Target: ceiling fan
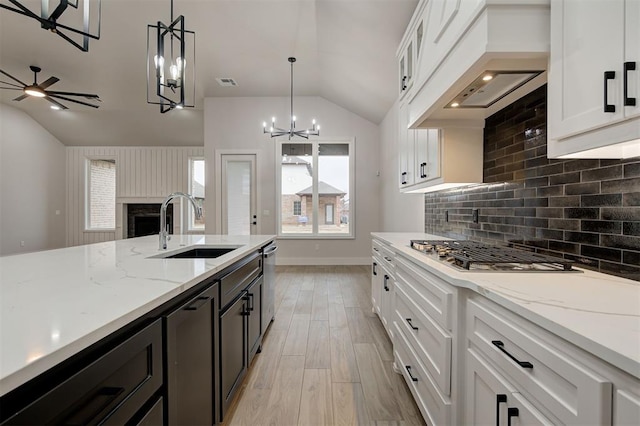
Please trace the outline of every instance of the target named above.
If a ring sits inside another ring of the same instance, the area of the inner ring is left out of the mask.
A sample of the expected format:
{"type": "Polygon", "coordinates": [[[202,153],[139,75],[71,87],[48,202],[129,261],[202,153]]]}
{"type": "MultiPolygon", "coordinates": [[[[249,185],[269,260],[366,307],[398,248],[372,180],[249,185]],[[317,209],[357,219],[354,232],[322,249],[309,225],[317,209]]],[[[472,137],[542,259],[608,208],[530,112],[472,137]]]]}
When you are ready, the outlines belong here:
{"type": "Polygon", "coordinates": [[[51,109],[67,109],[69,108],[53,98],[75,103],[95,108],[100,106],[72,98],[70,97],[81,97],[89,100],[101,102],[98,95],[94,94],[68,92],[45,90],[60,80],[56,77],[51,77],[39,84],[37,82],[37,75],[42,69],[33,65],[29,67],[34,73],[34,84],[28,85],[0,69],[0,73],[12,79],[21,85],[10,82],[0,80],[0,84],[12,87],[0,87],[0,89],[13,90],[19,90],[25,93],[12,100],[19,101],[31,96],[45,99],[52,104],[51,109]]]}

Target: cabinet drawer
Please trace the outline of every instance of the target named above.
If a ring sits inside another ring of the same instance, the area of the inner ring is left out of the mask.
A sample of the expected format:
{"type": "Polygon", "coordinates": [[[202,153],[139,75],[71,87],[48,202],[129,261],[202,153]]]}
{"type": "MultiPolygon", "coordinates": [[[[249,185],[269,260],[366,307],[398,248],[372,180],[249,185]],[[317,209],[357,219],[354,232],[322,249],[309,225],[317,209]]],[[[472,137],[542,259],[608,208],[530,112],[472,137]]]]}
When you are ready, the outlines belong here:
{"type": "Polygon", "coordinates": [[[248,257],[246,262],[225,276],[220,281],[220,287],[221,299],[220,310],[224,309],[229,303],[233,302],[240,293],[243,290],[256,278],[262,273],[261,257],[259,253],[254,253],[253,255],[248,257]]]}
{"type": "Polygon", "coordinates": [[[612,384],[579,362],[580,352],[568,343],[480,296],[467,300],[467,330],[470,346],[476,348],[495,364],[517,388],[519,392],[527,395],[531,401],[536,400],[564,424],[610,424],[612,416],[611,406],[612,384]]]}
{"type": "Polygon", "coordinates": [[[86,367],[78,372],[11,418],[7,419],[6,424],[31,424],[35,425],[58,424],[126,424],[162,385],[162,329],[161,320],[157,320],[86,367]]]}
{"type": "Polygon", "coordinates": [[[404,290],[405,284],[400,279],[396,284],[396,313],[395,320],[412,346],[416,354],[433,378],[444,395],[450,396],[451,372],[451,358],[452,338],[449,332],[444,330],[413,302],[404,290]]]}
{"type": "Polygon", "coordinates": [[[395,323],[395,331],[396,339],[394,342],[394,355],[396,367],[400,369],[403,376],[427,424],[436,426],[439,425],[447,425],[451,424],[451,402],[449,398],[441,394],[438,390],[437,385],[426,371],[424,367],[418,360],[418,358],[397,323],[395,323]]]}
{"type": "Polygon", "coordinates": [[[396,268],[396,280],[404,282],[407,295],[444,329],[448,330],[452,330],[452,320],[453,314],[452,309],[455,292],[454,288],[432,274],[402,257],[395,258],[396,268]]]}

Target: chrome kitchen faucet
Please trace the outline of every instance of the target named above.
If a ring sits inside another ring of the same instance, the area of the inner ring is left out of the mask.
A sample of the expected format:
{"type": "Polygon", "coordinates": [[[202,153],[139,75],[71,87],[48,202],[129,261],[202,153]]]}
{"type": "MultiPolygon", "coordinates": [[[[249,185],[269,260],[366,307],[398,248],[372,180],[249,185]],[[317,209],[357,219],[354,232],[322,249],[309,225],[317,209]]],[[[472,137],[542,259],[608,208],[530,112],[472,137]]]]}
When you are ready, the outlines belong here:
{"type": "Polygon", "coordinates": [[[167,250],[167,240],[170,239],[168,229],[168,225],[166,222],[166,213],[167,207],[170,202],[173,198],[180,197],[188,199],[192,204],[194,208],[195,219],[200,219],[202,216],[202,208],[198,206],[195,199],[192,195],[180,192],[176,192],[167,196],[161,206],[160,213],[160,221],[159,244],[159,250],[167,250]]]}

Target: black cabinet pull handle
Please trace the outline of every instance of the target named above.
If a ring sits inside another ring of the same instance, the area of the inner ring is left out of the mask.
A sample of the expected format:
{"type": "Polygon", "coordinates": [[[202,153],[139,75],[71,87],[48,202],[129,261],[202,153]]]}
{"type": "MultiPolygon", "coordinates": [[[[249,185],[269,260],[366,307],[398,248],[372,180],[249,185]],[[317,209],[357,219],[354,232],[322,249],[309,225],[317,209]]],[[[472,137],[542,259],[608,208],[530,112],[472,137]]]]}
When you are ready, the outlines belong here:
{"type": "Polygon", "coordinates": [[[377,252],[379,252],[379,249],[375,247],[372,249],[377,252]]]}
{"type": "Polygon", "coordinates": [[[373,275],[376,275],[377,277],[377,263],[375,262],[373,262],[372,269],[373,275]]]}
{"type": "Polygon", "coordinates": [[[509,407],[508,410],[508,417],[507,426],[511,426],[511,419],[514,417],[518,417],[519,415],[519,409],[515,407],[509,407]]]}
{"type": "Polygon", "coordinates": [[[409,365],[405,366],[405,367],[410,377],[413,382],[417,382],[418,380],[418,378],[415,378],[412,374],[411,370],[411,366],[407,366],[409,365]]]}
{"type": "Polygon", "coordinates": [[[520,361],[517,359],[507,351],[504,347],[504,343],[501,341],[497,340],[493,340],[492,343],[495,346],[515,362],[523,368],[533,368],[533,366],[530,362],[526,361],[520,361]]]}
{"type": "Polygon", "coordinates": [[[193,310],[193,311],[198,309],[205,304],[210,298],[207,296],[198,296],[194,302],[184,308],[184,310],[193,310]]]}
{"type": "Polygon", "coordinates": [[[390,291],[389,287],[387,286],[387,282],[390,277],[389,276],[385,274],[384,277],[383,286],[385,290],[386,291],[390,291]]]}
{"type": "Polygon", "coordinates": [[[496,426],[500,426],[500,404],[502,403],[506,403],[507,401],[507,396],[504,394],[497,394],[496,397],[496,426]]]}
{"type": "Polygon", "coordinates": [[[406,177],[408,173],[406,172],[402,172],[401,175],[401,184],[407,184],[407,182],[405,178],[406,177]]]}
{"type": "Polygon", "coordinates": [[[615,71],[605,71],[604,74],[604,112],[607,113],[615,113],[615,105],[609,104],[608,103],[608,81],[614,79],[615,77],[615,71]]]}
{"type": "Polygon", "coordinates": [[[407,323],[408,323],[413,330],[419,330],[419,328],[414,326],[412,323],[412,319],[410,318],[406,318],[407,323]]]}
{"type": "Polygon", "coordinates": [[[623,77],[624,99],[624,106],[636,106],[636,97],[628,97],[628,71],[636,71],[636,62],[624,62],[623,71],[623,77]]]}
{"type": "Polygon", "coordinates": [[[420,177],[422,178],[426,178],[427,176],[426,171],[425,173],[425,168],[427,164],[428,163],[424,162],[420,164],[420,177]]]}
{"type": "Polygon", "coordinates": [[[384,259],[389,262],[393,261],[392,260],[390,257],[386,256],[384,256],[384,259]]]}
{"type": "Polygon", "coordinates": [[[248,293],[249,301],[249,311],[253,311],[254,309],[254,294],[252,293],[248,293]]]}

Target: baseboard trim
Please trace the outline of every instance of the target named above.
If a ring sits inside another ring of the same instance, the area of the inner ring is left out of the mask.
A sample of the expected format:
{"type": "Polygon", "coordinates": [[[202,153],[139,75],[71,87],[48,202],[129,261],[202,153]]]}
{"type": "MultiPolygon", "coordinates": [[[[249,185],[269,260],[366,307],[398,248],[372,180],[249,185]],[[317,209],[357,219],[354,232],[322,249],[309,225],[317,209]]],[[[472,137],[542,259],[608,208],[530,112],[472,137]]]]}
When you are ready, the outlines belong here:
{"type": "Polygon", "coordinates": [[[338,258],[323,257],[311,258],[284,258],[276,255],[276,265],[287,266],[312,266],[316,265],[320,266],[343,265],[369,265],[371,261],[371,257],[365,258],[346,258],[342,257],[338,258]]]}

